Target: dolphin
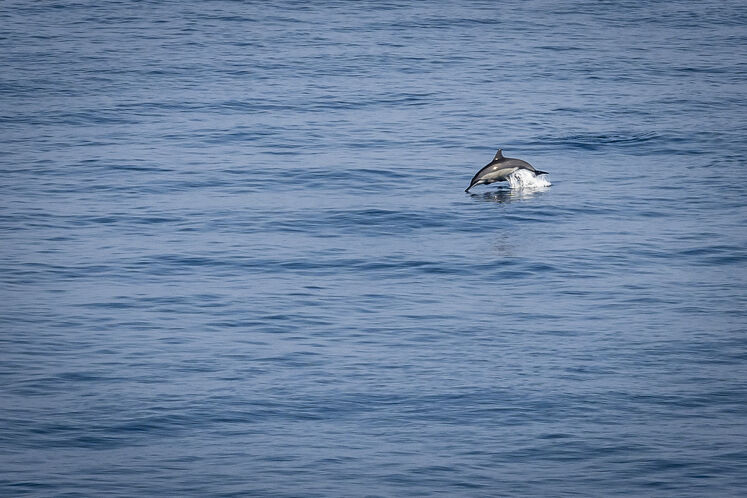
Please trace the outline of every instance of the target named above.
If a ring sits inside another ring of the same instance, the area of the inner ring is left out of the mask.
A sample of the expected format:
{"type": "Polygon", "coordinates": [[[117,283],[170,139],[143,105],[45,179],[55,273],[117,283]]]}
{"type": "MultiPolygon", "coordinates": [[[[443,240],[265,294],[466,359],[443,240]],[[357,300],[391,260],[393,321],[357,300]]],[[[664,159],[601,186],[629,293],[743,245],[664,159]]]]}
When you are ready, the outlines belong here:
{"type": "Polygon", "coordinates": [[[477,185],[486,184],[502,181],[506,181],[511,174],[520,169],[525,169],[532,172],[536,175],[547,174],[547,172],[536,170],[532,165],[525,161],[519,159],[504,157],[502,153],[502,149],[499,149],[491,162],[485,166],[474,176],[465,192],[469,192],[470,189],[477,185]]]}

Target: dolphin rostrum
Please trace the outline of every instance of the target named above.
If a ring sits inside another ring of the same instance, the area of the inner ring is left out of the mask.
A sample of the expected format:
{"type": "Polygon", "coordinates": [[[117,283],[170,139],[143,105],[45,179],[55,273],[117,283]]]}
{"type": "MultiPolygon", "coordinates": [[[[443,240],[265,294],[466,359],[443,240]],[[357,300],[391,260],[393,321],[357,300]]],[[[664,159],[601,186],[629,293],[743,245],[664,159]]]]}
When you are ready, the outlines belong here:
{"type": "Polygon", "coordinates": [[[520,169],[525,169],[533,172],[535,176],[543,174],[547,174],[547,172],[536,170],[532,165],[525,161],[519,159],[504,157],[502,153],[502,149],[499,149],[491,162],[485,166],[474,176],[465,192],[469,192],[470,189],[477,185],[486,184],[502,181],[506,181],[511,174],[520,169]]]}

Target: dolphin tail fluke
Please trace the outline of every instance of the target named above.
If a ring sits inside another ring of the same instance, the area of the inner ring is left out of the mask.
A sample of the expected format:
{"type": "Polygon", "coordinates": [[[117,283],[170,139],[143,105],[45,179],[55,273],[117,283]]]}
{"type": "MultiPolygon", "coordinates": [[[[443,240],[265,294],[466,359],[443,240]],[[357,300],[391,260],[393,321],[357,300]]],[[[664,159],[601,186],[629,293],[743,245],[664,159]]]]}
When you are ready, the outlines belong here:
{"type": "Polygon", "coordinates": [[[541,171],[539,170],[535,170],[535,176],[536,176],[544,174],[548,174],[548,172],[541,171]]]}

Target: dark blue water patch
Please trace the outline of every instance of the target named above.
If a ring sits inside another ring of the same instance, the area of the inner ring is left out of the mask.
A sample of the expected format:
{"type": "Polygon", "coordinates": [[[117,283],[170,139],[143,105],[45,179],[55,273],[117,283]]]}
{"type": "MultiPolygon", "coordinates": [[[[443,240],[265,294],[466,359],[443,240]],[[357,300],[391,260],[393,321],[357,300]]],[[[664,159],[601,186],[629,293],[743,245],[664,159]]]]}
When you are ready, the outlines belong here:
{"type": "MultiPolygon", "coordinates": [[[[152,275],[181,275],[204,271],[230,273],[236,270],[247,271],[254,273],[272,273],[288,271],[321,275],[328,274],[337,274],[346,272],[383,274],[404,276],[414,272],[456,274],[461,274],[464,269],[462,263],[456,261],[451,264],[435,263],[431,261],[406,259],[395,255],[377,260],[351,258],[347,259],[332,255],[313,254],[306,258],[287,259],[259,258],[221,258],[174,255],[162,255],[147,259],[132,260],[124,266],[134,271],[146,269],[152,275]]],[[[507,276],[512,272],[506,268],[513,263],[505,263],[501,271],[507,276]]],[[[539,270],[526,269],[527,274],[544,269],[547,265],[539,265],[539,270]]],[[[473,263],[470,267],[474,270],[482,265],[473,263]]],[[[492,264],[484,264],[485,269],[493,268],[492,264]]],[[[76,268],[69,271],[81,272],[82,268],[76,268]]],[[[60,268],[60,273],[64,274],[65,269],[60,268]]],[[[98,270],[106,271],[105,267],[98,270]]]]}
{"type": "MultiPolygon", "coordinates": [[[[154,165],[123,164],[122,164],[114,164],[110,165],[100,165],[103,170],[110,171],[118,171],[140,173],[168,173],[174,170],[169,168],[165,168],[154,165]]],[[[108,185],[101,185],[100,189],[105,187],[109,190],[115,190],[122,189],[122,185],[116,185],[110,184],[108,185]]]]}
{"type": "Polygon", "coordinates": [[[23,123],[24,125],[37,126],[61,125],[70,126],[95,126],[118,125],[129,125],[138,124],[139,120],[131,118],[124,114],[109,110],[97,109],[82,109],[76,112],[72,112],[68,109],[59,111],[51,111],[47,110],[42,114],[36,116],[22,115],[10,115],[0,116],[0,123],[11,125],[23,123]]]}
{"type": "Polygon", "coordinates": [[[618,148],[622,146],[631,146],[640,147],[641,144],[651,141],[661,140],[662,136],[654,132],[646,132],[642,133],[629,133],[591,134],[593,133],[567,135],[558,137],[545,136],[539,137],[533,142],[525,144],[529,146],[555,147],[560,146],[564,148],[577,148],[585,150],[596,151],[607,147],[614,146],[618,148]]]}
{"type": "Polygon", "coordinates": [[[711,245],[686,249],[679,252],[679,255],[685,257],[695,265],[710,265],[720,267],[742,263],[747,260],[747,253],[743,247],[711,245]]]}

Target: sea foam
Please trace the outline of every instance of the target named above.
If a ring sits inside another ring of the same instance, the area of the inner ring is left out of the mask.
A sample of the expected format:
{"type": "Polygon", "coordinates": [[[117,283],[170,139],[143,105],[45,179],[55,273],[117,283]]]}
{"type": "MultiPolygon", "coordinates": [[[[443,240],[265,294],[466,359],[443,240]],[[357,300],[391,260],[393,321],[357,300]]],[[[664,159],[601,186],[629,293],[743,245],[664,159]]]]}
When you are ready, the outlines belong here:
{"type": "Polygon", "coordinates": [[[541,175],[535,176],[535,174],[528,170],[520,169],[510,175],[507,179],[511,188],[514,189],[525,189],[523,190],[537,189],[551,186],[551,183],[546,179],[546,175],[541,175]]]}

